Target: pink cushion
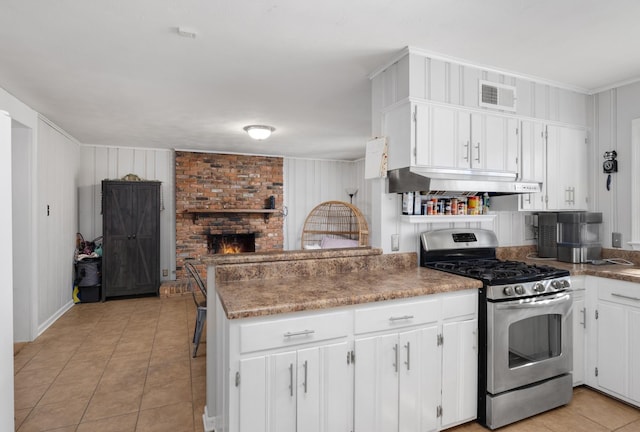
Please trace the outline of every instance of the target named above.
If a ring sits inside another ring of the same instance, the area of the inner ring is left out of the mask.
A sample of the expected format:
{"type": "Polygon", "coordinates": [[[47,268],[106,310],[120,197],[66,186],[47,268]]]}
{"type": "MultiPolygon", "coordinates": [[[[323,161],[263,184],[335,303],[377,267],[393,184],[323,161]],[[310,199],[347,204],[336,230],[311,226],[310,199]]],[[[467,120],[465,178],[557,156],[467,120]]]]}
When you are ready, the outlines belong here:
{"type": "Polygon", "coordinates": [[[334,238],[324,237],[321,242],[321,246],[323,249],[340,248],[358,247],[359,243],[357,240],[346,239],[342,239],[334,238]]]}

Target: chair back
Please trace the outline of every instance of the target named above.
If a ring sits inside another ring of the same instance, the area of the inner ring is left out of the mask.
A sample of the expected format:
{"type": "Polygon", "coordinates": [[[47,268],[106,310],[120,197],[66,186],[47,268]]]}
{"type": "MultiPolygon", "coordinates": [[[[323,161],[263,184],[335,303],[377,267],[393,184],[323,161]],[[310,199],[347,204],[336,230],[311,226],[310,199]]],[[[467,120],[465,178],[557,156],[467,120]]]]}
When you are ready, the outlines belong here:
{"type": "MultiPolygon", "coordinates": [[[[189,283],[190,285],[192,279],[198,287],[202,295],[207,299],[207,289],[199,273],[195,267],[192,263],[187,261],[184,264],[185,269],[190,276],[189,283]]],[[[194,301],[196,296],[195,290],[191,289],[194,296],[194,301]]]]}

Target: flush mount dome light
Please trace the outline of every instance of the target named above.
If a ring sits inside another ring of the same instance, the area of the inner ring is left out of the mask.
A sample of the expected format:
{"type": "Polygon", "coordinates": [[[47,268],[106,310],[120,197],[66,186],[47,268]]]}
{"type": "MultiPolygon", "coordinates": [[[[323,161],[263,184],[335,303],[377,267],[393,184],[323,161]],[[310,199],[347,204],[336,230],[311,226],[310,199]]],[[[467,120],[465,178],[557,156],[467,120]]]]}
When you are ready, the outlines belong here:
{"type": "Polygon", "coordinates": [[[258,140],[263,140],[268,138],[275,129],[274,127],[263,125],[250,125],[243,128],[248,134],[252,138],[258,140]]]}

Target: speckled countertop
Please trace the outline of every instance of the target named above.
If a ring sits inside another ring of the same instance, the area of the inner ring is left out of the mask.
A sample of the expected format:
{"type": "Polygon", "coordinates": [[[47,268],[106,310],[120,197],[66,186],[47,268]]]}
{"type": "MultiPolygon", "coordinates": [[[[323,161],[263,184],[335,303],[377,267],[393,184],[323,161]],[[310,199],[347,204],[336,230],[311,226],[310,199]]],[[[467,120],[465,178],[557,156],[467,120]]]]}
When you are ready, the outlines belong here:
{"type": "MultiPolygon", "coordinates": [[[[480,281],[417,266],[416,253],[384,254],[378,248],[355,248],[341,250],[299,251],[268,253],[210,258],[202,261],[216,268],[216,290],[228,319],[235,319],[270,315],[307,310],[314,310],[469,289],[482,288],[480,281]]],[[[500,248],[497,258],[525,261],[531,264],[543,264],[569,270],[572,275],[588,275],[640,283],[640,266],[573,264],[550,260],[539,260],[528,258],[531,254],[531,247],[517,248],[500,248]]]]}
{"type": "Polygon", "coordinates": [[[418,266],[416,253],[384,254],[378,249],[370,249],[365,253],[353,250],[330,250],[319,252],[299,252],[310,255],[302,259],[281,259],[285,256],[291,257],[297,254],[270,254],[273,260],[267,261],[265,255],[248,262],[246,258],[232,258],[230,262],[224,263],[209,261],[209,265],[216,265],[216,290],[228,319],[236,319],[308,310],[314,310],[461,290],[481,288],[482,283],[476,280],[452,275],[418,266]]]}
{"type": "Polygon", "coordinates": [[[434,270],[418,267],[408,269],[367,271],[311,277],[294,277],[278,279],[263,279],[235,282],[227,282],[217,286],[217,291],[228,318],[233,319],[261,316],[307,310],[312,310],[433,294],[460,290],[482,288],[482,283],[477,280],[456,276],[434,270]]]}

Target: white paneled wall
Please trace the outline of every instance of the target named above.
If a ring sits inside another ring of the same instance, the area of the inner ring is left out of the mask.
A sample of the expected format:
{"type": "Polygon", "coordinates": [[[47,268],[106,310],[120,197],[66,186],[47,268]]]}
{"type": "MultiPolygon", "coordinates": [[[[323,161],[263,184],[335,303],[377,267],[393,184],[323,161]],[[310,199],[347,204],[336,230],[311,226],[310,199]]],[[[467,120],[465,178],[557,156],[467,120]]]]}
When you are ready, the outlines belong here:
{"type": "Polygon", "coordinates": [[[37,205],[35,210],[38,242],[36,267],[37,271],[37,313],[38,333],[42,332],[68,308],[72,305],[73,273],[73,260],[75,248],[75,234],[78,226],[77,197],[79,154],[79,144],[43,119],[38,121],[38,132],[36,156],[37,172],[37,205]]]}
{"type": "Polygon", "coordinates": [[[353,204],[365,212],[363,205],[366,205],[368,200],[362,184],[358,179],[363,179],[364,175],[359,175],[355,162],[285,158],[283,166],[284,172],[284,204],[287,208],[287,215],[284,220],[284,250],[293,250],[301,248],[301,235],[305,220],[310,211],[322,202],[333,200],[349,202],[349,197],[346,192],[346,188],[357,187],[359,192],[353,197],[353,204]]]}
{"type": "Polygon", "coordinates": [[[87,240],[102,236],[101,190],[101,182],[105,179],[119,179],[128,174],[134,174],[145,180],[157,180],[162,182],[161,190],[160,239],[160,269],[168,269],[168,277],[161,276],[161,280],[170,280],[175,279],[175,171],[174,154],[173,150],[143,149],[125,147],[85,146],[80,147],[81,165],[78,188],[79,202],[79,230],[87,240]]]}
{"type": "Polygon", "coordinates": [[[372,89],[373,93],[372,104],[373,134],[379,134],[380,120],[379,111],[403,100],[408,97],[451,104],[471,108],[479,108],[479,79],[517,87],[517,115],[549,121],[581,126],[588,126],[590,95],[517,76],[499,73],[487,68],[483,68],[430,57],[417,50],[411,50],[408,54],[372,78],[372,89]]]}
{"type": "MultiPolygon", "coordinates": [[[[631,138],[632,120],[640,117],[640,81],[632,84],[601,92],[594,96],[594,121],[596,129],[591,161],[593,172],[591,190],[594,199],[592,205],[595,211],[603,212],[603,247],[611,247],[611,232],[618,232],[622,233],[622,245],[624,249],[632,249],[627,243],[632,240],[632,218],[640,218],[639,214],[632,214],[631,198],[632,194],[632,170],[639,170],[639,166],[632,166],[632,142],[631,138]],[[616,150],[617,154],[619,172],[612,175],[611,190],[606,190],[606,183],[607,175],[603,173],[602,166],[604,151],[616,150]]],[[[640,190],[640,185],[636,185],[636,190],[640,190]]]]}

